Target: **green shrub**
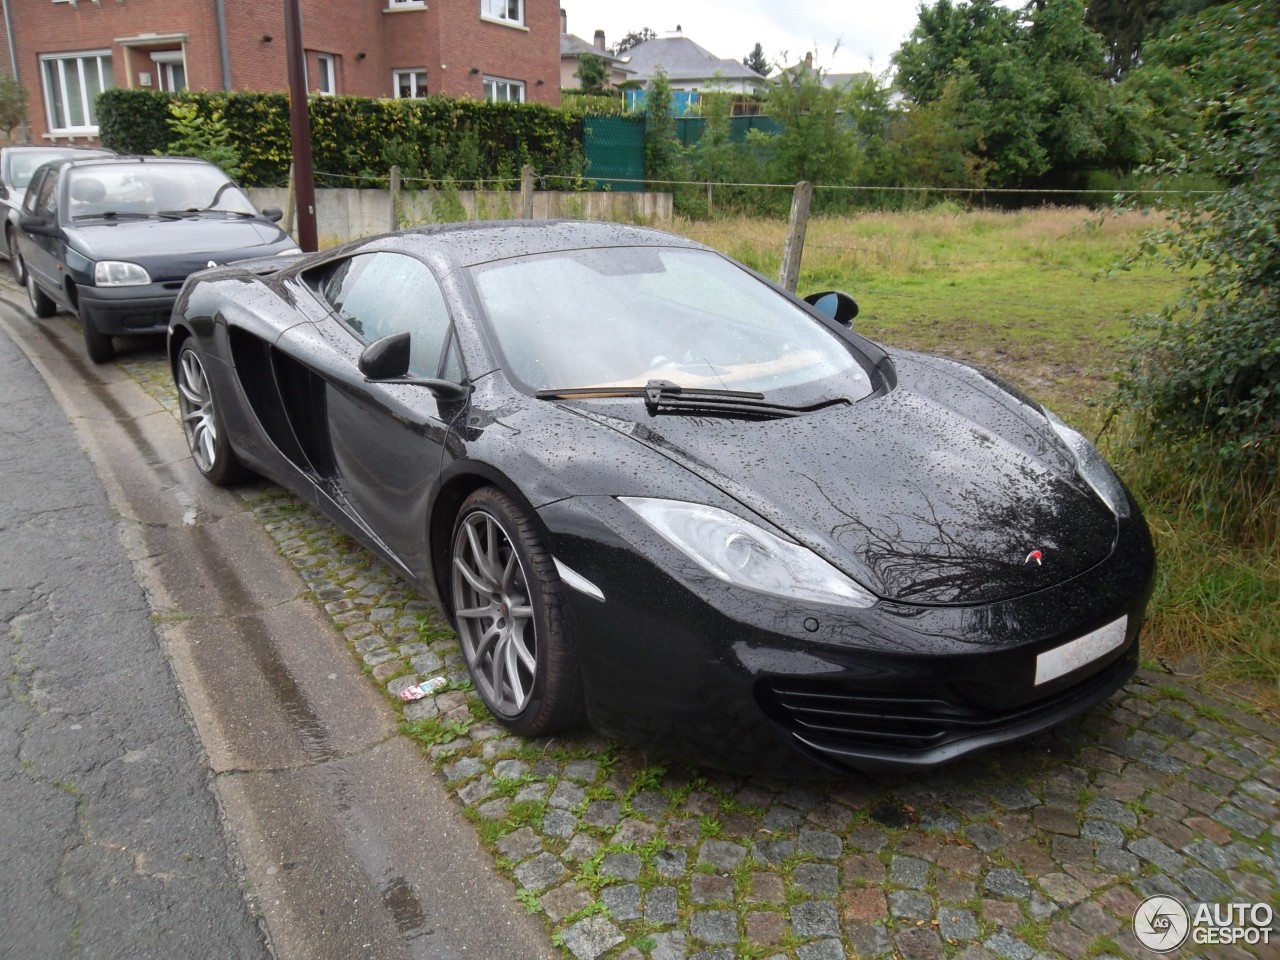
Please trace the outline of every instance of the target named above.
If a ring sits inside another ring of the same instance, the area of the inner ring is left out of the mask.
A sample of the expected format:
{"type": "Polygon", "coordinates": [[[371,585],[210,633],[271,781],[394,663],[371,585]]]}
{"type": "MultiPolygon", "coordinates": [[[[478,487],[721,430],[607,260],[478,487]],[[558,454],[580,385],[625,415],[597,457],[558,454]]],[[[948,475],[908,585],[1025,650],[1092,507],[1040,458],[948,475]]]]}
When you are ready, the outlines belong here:
{"type": "MultiPolygon", "coordinates": [[[[385,178],[392,158],[399,162],[403,172],[412,153],[420,157],[415,174],[438,181],[448,178],[466,186],[477,180],[518,177],[520,166],[532,162],[541,174],[580,180],[583,172],[581,117],[537,104],[494,103],[433,97],[424,99],[384,99],[349,97],[314,97],[309,100],[313,164],[323,183],[338,186],[378,185],[365,178],[385,178]]],[[[100,136],[104,145],[121,152],[138,154],[171,153],[174,136],[168,124],[170,103],[193,105],[193,123],[210,123],[219,113],[229,134],[227,143],[239,152],[246,186],[283,185],[292,158],[288,97],[279,93],[162,93],[154,91],[112,89],[99,97],[100,136]]]]}

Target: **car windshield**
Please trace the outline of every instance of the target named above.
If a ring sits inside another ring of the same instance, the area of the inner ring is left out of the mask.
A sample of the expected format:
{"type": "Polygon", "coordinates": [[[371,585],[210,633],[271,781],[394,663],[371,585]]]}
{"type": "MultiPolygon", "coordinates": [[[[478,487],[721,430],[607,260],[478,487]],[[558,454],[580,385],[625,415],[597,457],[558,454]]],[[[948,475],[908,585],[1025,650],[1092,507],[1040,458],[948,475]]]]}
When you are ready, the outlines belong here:
{"type": "Polygon", "coordinates": [[[251,215],[256,213],[254,206],[245,194],[216,166],[196,163],[134,163],[98,164],[68,169],[69,216],[73,218],[132,214],[145,215],[206,211],[251,215]]]}
{"type": "Polygon", "coordinates": [[[725,258],[706,250],[650,247],[613,247],[556,252],[489,262],[472,267],[471,274],[509,376],[528,391],[606,386],[643,386],[650,380],[665,380],[685,387],[763,392],[807,386],[808,400],[837,396],[857,400],[871,392],[871,382],[846,343],[777,291],[725,258]]]}

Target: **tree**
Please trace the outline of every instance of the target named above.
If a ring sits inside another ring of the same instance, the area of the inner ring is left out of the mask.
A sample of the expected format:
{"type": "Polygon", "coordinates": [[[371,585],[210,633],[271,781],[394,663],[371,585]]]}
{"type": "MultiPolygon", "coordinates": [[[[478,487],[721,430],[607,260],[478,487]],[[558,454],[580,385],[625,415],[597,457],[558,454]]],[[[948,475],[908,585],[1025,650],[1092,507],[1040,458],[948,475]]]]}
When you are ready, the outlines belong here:
{"type": "Polygon", "coordinates": [[[673,179],[676,171],[680,148],[675,136],[675,126],[672,111],[672,90],[664,72],[659,70],[650,81],[645,98],[646,125],[645,130],[645,178],[654,181],[669,181],[673,179]]]}
{"type": "Polygon", "coordinates": [[[637,31],[629,32],[611,46],[609,51],[615,56],[619,56],[641,43],[657,38],[657,33],[650,28],[644,27],[637,31]]]}
{"type": "Polygon", "coordinates": [[[1184,153],[1161,168],[1173,176],[1194,168],[1211,170],[1228,189],[1199,197],[1176,210],[1173,227],[1150,236],[1143,252],[1185,269],[1194,269],[1186,295],[1159,316],[1140,323],[1131,354],[1136,358],[1121,382],[1120,407],[1129,411],[1138,441],[1147,449],[1173,449],[1184,467],[1170,484],[1188,503],[1205,505],[1231,528],[1273,543],[1280,532],[1280,260],[1280,32],[1271,3],[1255,2],[1221,7],[1182,25],[1213,44],[1198,67],[1202,77],[1219,78],[1222,84],[1202,101],[1202,134],[1184,139],[1184,153]]]}
{"type": "Polygon", "coordinates": [[[808,181],[827,184],[847,183],[852,176],[855,152],[849,125],[842,117],[842,92],[823,83],[821,69],[783,71],[768,93],[764,111],[781,125],[782,130],[770,139],[774,152],[772,177],[779,182],[808,181]]]}
{"type": "Polygon", "coordinates": [[[1106,78],[1113,80],[1118,79],[1143,60],[1143,48],[1146,41],[1159,34],[1166,25],[1182,17],[1192,15],[1207,7],[1231,1],[1227,0],[1089,0],[1086,11],[1085,24],[1103,38],[1107,53],[1106,78]]]}
{"type": "Polygon", "coordinates": [[[932,6],[922,7],[916,28],[894,56],[900,89],[918,106],[938,101],[949,83],[958,80],[970,91],[953,120],[956,127],[983,131],[983,140],[968,147],[985,162],[991,186],[1072,186],[1105,155],[1110,90],[1102,78],[1105,67],[1102,40],[1084,25],[1084,0],[1034,0],[1021,10],[1008,9],[991,0],[957,4],[949,0],[939,0],[932,6]]]}
{"type": "Polygon", "coordinates": [[[202,115],[198,103],[175,101],[170,102],[168,123],[172,134],[166,153],[170,155],[196,157],[217,165],[230,179],[237,180],[242,176],[240,151],[230,142],[231,135],[220,108],[211,108],[207,115],[202,115]]]}
{"type": "Polygon", "coordinates": [[[579,88],[583,93],[598,94],[604,93],[607,87],[606,74],[606,64],[603,58],[589,53],[581,56],[579,60],[579,66],[574,75],[580,80],[579,88]]]}
{"type": "Polygon", "coordinates": [[[743,64],[762,76],[767,77],[772,69],[765,56],[761,44],[757,42],[750,53],[743,60],[743,64]]]}
{"type": "Polygon", "coordinates": [[[7,139],[11,140],[14,128],[24,123],[27,118],[27,89],[23,87],[11,76],[2,76],[0,80],[0,126],[6,130],[7,139]]]}

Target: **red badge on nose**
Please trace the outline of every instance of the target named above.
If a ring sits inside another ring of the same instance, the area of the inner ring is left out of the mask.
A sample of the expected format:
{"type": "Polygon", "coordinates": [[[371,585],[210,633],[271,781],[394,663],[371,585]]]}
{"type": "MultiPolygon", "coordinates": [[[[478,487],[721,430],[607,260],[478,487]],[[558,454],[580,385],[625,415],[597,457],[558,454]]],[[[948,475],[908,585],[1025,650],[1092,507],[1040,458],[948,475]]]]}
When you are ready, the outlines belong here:
{"type": "Polygon", "coordinates": [[[1030,552],[1025,559],[1024,564],[1034,561],[1037,565],[1042,565],[1042,552],[1038,549],[1037,549],[1030,552]]]}

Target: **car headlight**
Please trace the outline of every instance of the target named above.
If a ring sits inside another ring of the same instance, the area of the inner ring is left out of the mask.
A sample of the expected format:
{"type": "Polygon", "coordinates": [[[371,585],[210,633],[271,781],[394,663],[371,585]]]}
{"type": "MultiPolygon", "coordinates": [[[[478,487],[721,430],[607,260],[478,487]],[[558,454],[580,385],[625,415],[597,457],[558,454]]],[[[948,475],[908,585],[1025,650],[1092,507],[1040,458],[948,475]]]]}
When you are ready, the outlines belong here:
{"type": "Polygon", "coordinates": [[[148,272],[138,264],[121,261],[102,261],[95,264],[94,277],[95,285],[102,287],[146,285],[152,282],[148,272]]]}
{"type": "Polygon", "coordinates": [[[1078,473],[1094,491],[1110,508],[1117,517],[1123,519],[1129,517],[1129,501],[1121,482],[1092,443],[1080,433],[1067,425],[1051,412],[1046,411],[1047,418],[1054,431],[1070,449],[1074,457],[1078,473]]]}
{"type": "Polygon", "coordinates": [[[821,558],[803,546],[783,540],[755,525],[718,508],[694,503],[646,498],[620,497],[620,501],[634,511],[651,527],[709,573],[726,582],[758,592],[794,599],[865,608],[876,603],[876,597],[821,558]]]}

